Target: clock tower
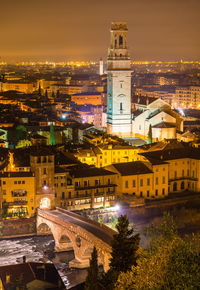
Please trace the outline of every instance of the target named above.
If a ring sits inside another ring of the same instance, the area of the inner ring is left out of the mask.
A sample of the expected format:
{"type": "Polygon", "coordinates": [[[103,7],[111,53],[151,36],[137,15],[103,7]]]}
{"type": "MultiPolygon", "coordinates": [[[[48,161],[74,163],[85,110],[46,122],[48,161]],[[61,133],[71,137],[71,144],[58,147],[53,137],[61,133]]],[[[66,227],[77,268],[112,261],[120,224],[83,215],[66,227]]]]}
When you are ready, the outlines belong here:
{"type": "Polygon", "coordinates": [[[126,22],[113,22],[111,26],[111,40],[110,47],[108,51],[107,66],[107,130],[108,134],[112,134],[117,135],[120,137],[132,137],[131,106],[131,69],[130,58],[127,47],[127,33],[128,31],[126,22]]]}

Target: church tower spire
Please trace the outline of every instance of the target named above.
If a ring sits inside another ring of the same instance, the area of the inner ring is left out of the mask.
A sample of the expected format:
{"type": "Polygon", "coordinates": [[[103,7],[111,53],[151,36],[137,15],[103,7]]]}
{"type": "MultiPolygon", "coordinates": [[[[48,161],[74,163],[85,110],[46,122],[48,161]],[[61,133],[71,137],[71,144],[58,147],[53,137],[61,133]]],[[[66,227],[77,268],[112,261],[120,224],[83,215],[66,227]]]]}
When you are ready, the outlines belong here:
{"type": "Polygon", "coordinates": [[[131,137],[132,133],[131,132],[132,128],[131,121],[131,69],[130,58],[127,46],[127,34],[128,30],[126,22],[113,22],[111,26],[111,39],[110,46],[108,50],[107,67],[107,130],[109,134],[113,134],[117,135],[121,137],[131,137]]]}

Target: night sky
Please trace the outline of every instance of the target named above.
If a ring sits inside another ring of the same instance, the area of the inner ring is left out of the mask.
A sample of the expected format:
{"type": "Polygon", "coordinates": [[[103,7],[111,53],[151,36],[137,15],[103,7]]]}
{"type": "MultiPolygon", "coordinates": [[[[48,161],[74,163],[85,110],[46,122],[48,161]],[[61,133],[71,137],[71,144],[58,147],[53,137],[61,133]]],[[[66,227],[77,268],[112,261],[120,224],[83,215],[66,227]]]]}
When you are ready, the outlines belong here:
{"type": "Polygon", "coordinates": [[[24,60],[50,60],[54,61],[81,60],[97,60],[101,57],[106,58],[109,44],[110,34],[110,25],[112,21],[127,21],[129,30],[128,41],[132,60],[200,60],[200,0],[83,0],[0,0],[0,60],[11,60],[15,61],[24,60]]]}

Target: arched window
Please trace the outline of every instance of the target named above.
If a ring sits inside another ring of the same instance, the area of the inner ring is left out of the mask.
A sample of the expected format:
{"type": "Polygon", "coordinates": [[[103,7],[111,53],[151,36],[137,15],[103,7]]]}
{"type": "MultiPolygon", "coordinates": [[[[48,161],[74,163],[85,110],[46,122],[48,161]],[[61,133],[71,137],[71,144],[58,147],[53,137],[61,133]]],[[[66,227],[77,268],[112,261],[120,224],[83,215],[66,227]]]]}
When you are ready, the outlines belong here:
{"type": "Polygon", "coordinates": [[[120,103],[120,111],[122,111],[123,110],[122,103],[120,103]]]}
{"type": "Polygon", "coordinates": [[[123,44],[123,38],[120,34],[119,39],[119,46],[122,46],[123,44]]]}
{"type": "Polygon", "coordinates": [[[177,184],[178,183],[174,182],[173,187],[173,191],[177,191],[177,184]]]}
{"type": "Polygon", "coordinates": [[[183,190],[185,187],[184,181],[182,181],[181,184],[181,189],[183,190]]]}

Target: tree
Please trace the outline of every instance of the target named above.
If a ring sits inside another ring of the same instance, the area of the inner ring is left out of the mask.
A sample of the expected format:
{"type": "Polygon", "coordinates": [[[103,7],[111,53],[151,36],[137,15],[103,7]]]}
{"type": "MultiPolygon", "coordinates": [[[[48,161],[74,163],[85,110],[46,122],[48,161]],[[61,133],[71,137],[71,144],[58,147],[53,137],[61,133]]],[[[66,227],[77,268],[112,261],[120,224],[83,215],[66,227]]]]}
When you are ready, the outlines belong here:
{"type": "Polygon", "coordinates": [[[38,91],[38,95],[41,96],[41,87],[39,83],[38,91]]]}
{"type": "Polygon", "coordinates": [[[140,238],[139,234],[134,235],[134,230],[129,228],[129,221],[126,215],[118,217],[118,222],[116,226],[118,233],[114,235],[112,242],[112,249],[110,263],[110,268],[107,273],[104,274],[101,280],[101,282],[105,288],[110,290],[113,289],[120,273],[121,272],[126,272],[131,269],[132,266],[137,264],[136,262],[138,253],[140,238]]]}
{"type": "Polygon", "coordinates": [[[17,141],[24,140],[26,139],[27,135],[27,130],[25,126],[23,125],[19,125],[16,127],[15,136],[15,137],[17,141]]]}
{"type": "Polygon", "coordinates": [[[46,88],[45,93],[45,98],[47,101],[48,97],[48,93],[46,88]]]}
{"type": "Polygon", "coordinates": [[[98,256],[96,247],[94,247],[93,250],[90,261],[90,265],[88,269],[88,274],[85,283],[85,290],[97,290],[98,288],[98,256]]]}
{"type": "Polygon", "coordinates": [[[56,141],[54,127],[52,123],[50,126],[50,142],[49,140],[50,145],[56,145],[56,141]]]}
{"type": "Polygon", "coordinates": [[[116,228],[118,232],[113,238],[112,245],[112,257],[110,263],[110,265],[111,269],[115,270],[118,272],[125,272],[129,270],[130,270],[132,265],[136,265],[137,253],[139,246],[140,238],[139,234],[133,235],[134,234],[134,230],[133,228],[129,229],[129,220],[128,220],[126,215],[118,217],[118,224],[117,222],[116,228]]]}
{"type": "Polygon", "coordinates": [[[134,289],[198,289],[200,282],[200,273],[199,269],[200,261],[200,235],[194,237],[194,235],[188,240],[184,240],[177,235],[174,225],[173,219],[169,214],[165,214],[161,224],[157,226],[152,225],[149,234],[152,235],[152,240],[149,249],[141,251],[140,256],[137,261],[137,265],[132,267],[131,271],[119,275],[118,280],[115,286],[115,290],[134,289]]]}
{"type": "Polygon", "coordinates": [[[150,123],[149,127],[148,136],[147,143],[150,144],[152,143],[152,127],[150,123]]]}

